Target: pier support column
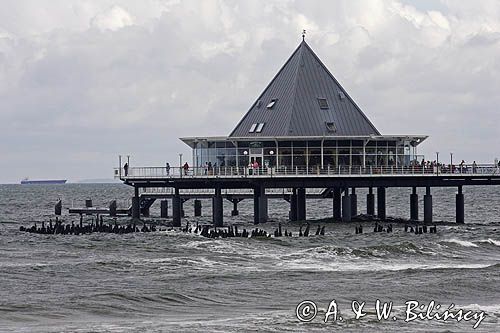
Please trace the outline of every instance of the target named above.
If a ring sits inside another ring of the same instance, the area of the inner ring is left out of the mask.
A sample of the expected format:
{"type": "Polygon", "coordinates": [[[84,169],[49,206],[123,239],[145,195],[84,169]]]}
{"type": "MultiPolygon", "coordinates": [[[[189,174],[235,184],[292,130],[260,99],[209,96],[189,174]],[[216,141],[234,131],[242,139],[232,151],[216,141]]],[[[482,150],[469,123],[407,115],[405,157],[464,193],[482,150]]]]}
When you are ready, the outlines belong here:
{"type": "Polygon", "coordinates": [[[412,194],[410,194],[410,220],[418,221],[418,195],[416,189],[416,187],[413,187],[412,190],[412,194]]]}
{"type": "Polygon", "coordinates": [[[138,187],[134,187],[134,196],[132,199],[132,218],[135,219],[139,219],[140,217],[140,200],[139,196],[138,187]]]}
{"type": "Polygon", "coordinates": [[[352,193],[350,194],[351,208],[351,217],[357,216],[358,215],[357,210],[357,197],[354,186],[352,189],[352,193]]]}
{"type": "Polygon", "coordinates": [[[141,212],[142,216],[147,217],[151,216],[150,215],[150,211],[149,207],[143,207],[142,209],[141,207],[141,212]]]}
{"type": "Polygon", "coordinates": [[[290,196],[290,205],[289,220],[292,221],[297,221],[297,192],[296,188],[294,188],[292,189],[292,193],[290,196]]]}
{"type": "Polygon", "coordinates": [[[259,223],[266,223],[268,218],[268,202],[267,197],[265,193],[265,187],[261,185],[260,189],[259,202],[259,223]]]}
{"type": "Polygon", "coordinates": [[[377,190],[377,217],[382,220],[386,220],[386,188],[384,187],[378,187],[377,190]]]}
{"type": "Polygon", "coordinates": [[[231,201],[233,205],[233,210],[231,212],[231,216],[238,216],[239,214],[238,207],[238,203],[242,200],[238,199],[231,199],[231,201]]]}
{"type": "Polygon", "coordinates": [[[115,217],[117,214],[117,204],[116,200],[112,200],[109,205],[109,214],[111,217],[115,217]]]}
{"type": "Polygon", "coordinates": [[[342,196],[342,221],[345,222],[350,222],[351,220],[352,215],[351,214],[352,210],[351,201],[351,197],[349,194],[349,190],[347,187],[345,190],[344,196],[342,196]]]}
{"type": "Polygon", "coordinates": [[[182,200],[179,193],[179,189],[175,187],[175,193],[172,199],[172,206],[173,222],[173,226],[176,227],[181,227],[182,204],[182,200]]]}
{"type": "Polygon", "coordinates": [[[168,201],[166,200],[161,200],[160,205],[160,214],[161,218],[168,218],[168,201]]]}
{"type": "MultiPolygon", "coordinates": [[[[60,200],[59,199],[55,206],[54,211],[55,209],[55,215],[61,216],[62,212],[62,201],[60,200]]],[[[114,201],[115,203],[116,205],[116,201],[114,201]]]]}
{"type": "Polygon", "coordinates": [[[297,220],[302,221],[306,220],[306,189],[304,188],[298,188],[297,191],[297,220]]]}
{"type": "Polygon", "coordinates": [[[259,216],[260,208],[259,210],[260,198],[259,200],[260,193],[260,189],[259,187],[255,187],[254,189],[254,193],[253,197],[254,201],[254,224],[259,224],[259,216]]]}
{"type": "Polygon", "coordinates": [[[430,187],[426,187],[426,193],[424,196],[424,223],[432,223],[433,218],[432,197],[430,187]]]}
{"type": "Polygon", "coordinates": [[[375,198],[373,192],[373,188],[371,187],[369,187],[369,192],[367,195],[367,215],[375,216],[375,198]]]}
{"type": "Polygon", "coordinates": [[[334,220],[341,220],[341,212],[342,208],[341,197],[341,189],[338,187],[334,187],[333,190],[333,216],[334,220]]]}
{"type": "Polygon", "coordinates": [[[222,227],[223,225],[223,200],[220,187],[216,187],[215,190],[215,194],[212,200],[213,202],[212,208],[213,218],[213,225],[217,227],[222,227]]]}
{"type": "Polygon", "coordinates": [[[194,201],[194,216],[197,217],[201,216],[202,214],[202,204],[200,200],[196,199],[194,201]]]}
{"type": "Polygon", "coordinates": [[[464,223],[464,196],[462,192],[462,186],[459,186],[458,188],[458,192],[456,195],[456,223],[464,223]]]}

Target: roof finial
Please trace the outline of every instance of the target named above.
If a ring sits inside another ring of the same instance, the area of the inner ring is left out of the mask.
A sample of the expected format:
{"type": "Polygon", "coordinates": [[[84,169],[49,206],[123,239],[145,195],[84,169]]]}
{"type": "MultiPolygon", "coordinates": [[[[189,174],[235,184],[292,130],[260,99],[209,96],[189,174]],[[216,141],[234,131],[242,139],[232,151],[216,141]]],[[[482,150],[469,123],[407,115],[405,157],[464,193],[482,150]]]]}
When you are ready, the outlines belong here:
{"type": "Polygon", "coordinates": [[[302,34],[303,41],[305,41],[306,31],[307,30],[303,29],[302,34]]]}

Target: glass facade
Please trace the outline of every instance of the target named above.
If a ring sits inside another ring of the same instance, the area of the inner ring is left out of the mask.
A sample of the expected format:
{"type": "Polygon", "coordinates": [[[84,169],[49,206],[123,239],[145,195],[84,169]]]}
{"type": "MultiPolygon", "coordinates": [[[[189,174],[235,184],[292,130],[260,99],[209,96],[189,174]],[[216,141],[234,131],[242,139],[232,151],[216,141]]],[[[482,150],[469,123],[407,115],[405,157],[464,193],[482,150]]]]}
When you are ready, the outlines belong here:
{"type": "Polygon", "coordinates": [[[245,167],[257,161],[260,167],[281,168],[308,168],[312,169],[323,168],[334,168],[340,166],[362,166],[371,167],[406,166],[416,159],[415,150],[401,140],[322,140],[286,141],[243,141],[239,142],[223,141],[206,141],[194,142],[193,158],[195,167],[202,168],[208,165],[214,168],[221,167],[245,167]]]}

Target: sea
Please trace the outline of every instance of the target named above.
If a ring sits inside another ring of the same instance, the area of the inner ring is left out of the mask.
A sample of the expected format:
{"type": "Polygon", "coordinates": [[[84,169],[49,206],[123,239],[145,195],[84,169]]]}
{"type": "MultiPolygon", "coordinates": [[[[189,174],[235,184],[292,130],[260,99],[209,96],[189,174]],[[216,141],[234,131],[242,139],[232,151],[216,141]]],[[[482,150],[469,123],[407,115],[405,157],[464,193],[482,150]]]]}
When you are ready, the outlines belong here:
{"type": "MultiPolygon", "coordinates": [[[[173,230],[130,234],[44,235],[21,232],[19,228],[54,219],[54,204],[61,198],[65,223],[78,222],[80,217],[68,215],[68,207],[83,207],[86,199],[92,199],[94,207],[107,207],[111,200],[117,200],[119,207],[129,207],[132,189],[122,184],[67,184],[63,185],[0,185],[0,332],[340,332],[500,332],[500,187],[465,187],[465,225],[437,224],[437,233],[417,234],[404,231],[404,224],[393,223],[393,233],[373,232],[374,221],[363,222],[363,234],[355,234],[356,222],[343,223],[321,220],[332,215],[332,199],[307,199],[307,213],[312,235],[298,238],[299,223],[287,222],[289,203],[280,199],[269,199],[269,223],[258,225],[272,234],[281,222],[283,230],[293,231],[293,237],[207,239],[197,234],[173,230]],[[326,235],[314,235],[318,225],[325,226],[326,235]],[[444,318],[445,310],[455,315],[444,318]],[[382,308],[390,309],[384,318],[382,308]]],[[[456,188],[437,188],[432,190],[434,221],[454,222],[456,188]]],[[[388,188],[387,193],[387,215],[408,218],[410,188],[388,188]]],[[[232,203],[224,202],[224,224],[253,229],[253,200],[244,200],[239,205],[240,216],[231,217],[232,203]]],[[[182,224],[211,223],[211,201],[202,199],[203,217],[194,217],[193,203],[191,199],[184,204],[186,215],[182,224]]],[[[366,213],[366,192],[358,189],[358,211],[366,213]]],[[[150,222],[160,222],[159,202],[152,205],[150,222]]],[[[423,216],[423,192],[419,192],[420,217],[423,216]]],[[[116,223],[128,223],[130,219],[122,216],[116,223]]],[[[103,222],[114,223],[112,218],[105,216],[103,222]]],[[[91,221],[91,216],[85,216],[85,223],[91,221]]]]}

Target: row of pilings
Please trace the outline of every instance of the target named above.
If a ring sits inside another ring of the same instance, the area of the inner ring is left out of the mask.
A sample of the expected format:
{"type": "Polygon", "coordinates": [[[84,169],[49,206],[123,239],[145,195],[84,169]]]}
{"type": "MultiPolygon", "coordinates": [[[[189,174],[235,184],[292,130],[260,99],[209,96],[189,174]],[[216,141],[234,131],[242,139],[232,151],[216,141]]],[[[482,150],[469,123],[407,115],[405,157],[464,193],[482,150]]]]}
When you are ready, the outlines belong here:
{"type": "MultiPolygon", "coordinates": [[[[330,194],[333,199],[333,219],[337,221],[350,222],[358,213],[358,208],[356,188],[340,187],[333,187],[330,194]]],[[[369,187],[366,199],[366,215],[375,216],[380,220],[386,220],[386,187],[369,187]],[[375,195],[377,202],[377,209],[375,212],[375,195]]],[[[290,204],[289,221],[306,221],[306,188],[293,188],[290,195],[283,198],[290,204]]],[[[266,223],[268,219],[268,198],[263,185],[253,189],[254,224],[266,223]]],[[[181,219],[184,215],[183,203],[190,198],[181,195],[177,187],[172,198],[172,217],[174,226],[181,226],[181,219]]],[[[216,187],[212,200],[213,226],[223,226],[223,197],[220,187],[216,187]]],[[[431,187],[425,187],[423,223],[433,223],[433,203],[431,191],[431,187]]],[[[132,210],[131,214],[133,218],[138,218],[142,215],[149,216],[149,209],[141,208],[141,200],[136,186],[135,195],[132,199],[132,210]]],[[[458,192],[456,196],[456,223],[464,223],[464,196],[462,190],[462,186],[458,186],[458,192]]],[[[413,187],[410,196],[410,220],[419,222],[419,216],[417,187],[413,187]]],[[[168,217],[168,200],[161,200],[160,212],[162,218],[168,217]]],[[[238,204],[242,199],[231,198],[230,200],[233,204],[232,216],[239,215],[238,204]]],[[[194,200],[195,216],[201,216],[201,200],[194,200]]]]}

